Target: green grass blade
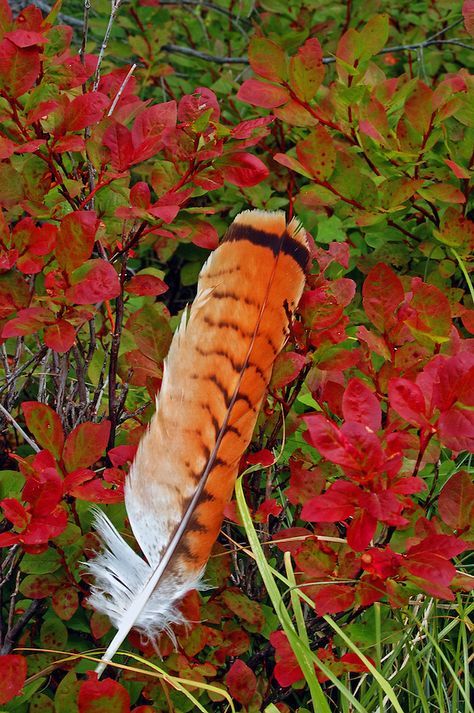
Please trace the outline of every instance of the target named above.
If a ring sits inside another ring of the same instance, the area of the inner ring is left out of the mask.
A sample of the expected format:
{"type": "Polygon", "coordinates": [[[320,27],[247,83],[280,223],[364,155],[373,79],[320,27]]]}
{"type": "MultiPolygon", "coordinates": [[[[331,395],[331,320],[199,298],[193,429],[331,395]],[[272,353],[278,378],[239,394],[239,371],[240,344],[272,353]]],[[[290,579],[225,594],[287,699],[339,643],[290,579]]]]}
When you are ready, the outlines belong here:
{"type": "Polygon", "coordinates": [[[314,670],[311,653],[296,634],[289,615],[282,603],[281,595],[266,559],[255,529],[244,497],[242,485],[242,476],[236,481],[236,496],[239,509],[249,542],[255,557],[257,565],[270,598],[281,625],[294,652],[309,688],[315,713],[331,713],[327,700],[317,679],[314,670]]]}

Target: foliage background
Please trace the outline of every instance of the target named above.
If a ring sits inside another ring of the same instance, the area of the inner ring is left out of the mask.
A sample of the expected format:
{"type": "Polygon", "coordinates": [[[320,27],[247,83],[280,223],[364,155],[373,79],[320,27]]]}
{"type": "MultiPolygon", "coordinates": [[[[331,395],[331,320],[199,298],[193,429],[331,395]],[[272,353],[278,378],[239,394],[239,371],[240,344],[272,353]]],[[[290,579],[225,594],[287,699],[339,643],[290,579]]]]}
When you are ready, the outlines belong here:
{"type": "Polygon", "coordinates": [[[472,2],[227,2],[145,0],[127,3],[68,3],[14,8],[1,4],[0,262],[1,386],[4,450],[0,480],[2,523],[0,702],[3,710],[54,713],[108,711],[264,710],[469,711],[470,545],[472,541],[473,351],[472,222],[470,212],[470,170],[472,166],[472,2]],[[122,659],[147,673],[117,668],[101,683],[85,675],[92,663],[57,652],[97,653],[113,636],[107,621],[87,608],[88,583],[80,568],[97,544],[90,527],[92,502],[100,503],[122,530],[127,531],[122,500],[123,478],[152,410],[172,332],[184,305],[192,299],[199,269],[237,212],[250,206],[298,214],[314,241],[314,264],[289,345],[279,360],[244,469],[239,506],[232,502],[206,576],[210,590],[187,597],[183,607],[193,626],[178,631],[178,649],[163,637],[160,654],[133,634],[126,646],[145,660],[122,659]]]}

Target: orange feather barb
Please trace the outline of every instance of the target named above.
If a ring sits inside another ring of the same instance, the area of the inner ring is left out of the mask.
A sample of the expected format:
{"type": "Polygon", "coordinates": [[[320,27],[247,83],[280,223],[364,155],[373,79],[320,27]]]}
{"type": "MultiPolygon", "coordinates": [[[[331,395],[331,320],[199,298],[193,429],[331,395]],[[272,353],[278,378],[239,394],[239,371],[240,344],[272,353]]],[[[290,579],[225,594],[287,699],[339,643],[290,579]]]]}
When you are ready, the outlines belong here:
{"type": "Polygon", "coordinates": [[[284,346],[288,333],[288,324],[302,294],[309,254],[305,232],[294,218],[287,226],[284,212],[269,213],[256,210],[243,212],[237,216],[219,247],[211,255],[200,273],[197,295],[189,311],[184,314],[169,351],[156,412],[140,444],[125,487],[125,504],[132,531],[144,556],[139,555],[130,547],[103,513],[97,511],[95,525],[105,547],[87,566],[94,579],[90,603],[97,610],[108,615],[118,630],[97,670],[100,674],[117,651],[133,626],[152,639],[182,619],[177,606],[187,591],[199,587],[205,566],[222,524],[224,507],[231,498],[241,456],[249,444],[276,357],[284,346]]]}

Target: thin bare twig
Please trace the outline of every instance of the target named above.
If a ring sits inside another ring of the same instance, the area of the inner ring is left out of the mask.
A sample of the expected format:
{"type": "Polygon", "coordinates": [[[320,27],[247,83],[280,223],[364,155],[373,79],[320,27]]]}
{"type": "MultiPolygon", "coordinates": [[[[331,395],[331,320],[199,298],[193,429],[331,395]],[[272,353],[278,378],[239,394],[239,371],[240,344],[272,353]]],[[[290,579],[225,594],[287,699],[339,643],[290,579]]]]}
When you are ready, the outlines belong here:
{"type": "MultiPolygon", "coordinates": [[[[162,49],[170,53],[180,54],[193,57],[218,64],[240,64],[249,65],[249,60],[245,57],[216,56],[187,47],[170,44],[165,44],[162,49]]],[[[453,45],[472,50],[474,50],[474,45],[467,44],[458,39],[449,39],[445,40],[431,39],[423,42],[410,44],[387,47],[378,52],[376,56],[391,53],[396,53],[404,51],[419,50],[434,45],[453,45]]],[[[336,57],[324,57],[322,62],[327,65],[336,62],[336,57]]]]}
{"type": "Polygon", "coordinates": [[[42,606],[43,606],[44,600],[38,599],[33,601],[26,611],[22,614],[16,623],[7,633],[5,637],[4,643],[0,651],[1,656],[2,655],[8,654],[12,649],[17,639],[27,624],[35,615],[42,606]]]}
{"type": "Polygon", "coordinates": [[[42,346],[39,352],[12,373],[11,376],[0,389],[0,395],[7,390],[15,383],[19,375],[25,371],[28,367],[32,365],[36,365],[43,357],[48,350],[46,346],[42,346]]]}
{"type": "Polygon", "coordinates": [[[94,77],[93,91],[97,90],[100,80],[101,67],[112,29],[114,21],[123,0],[111,0],[111,10],[107,27],[99,52],[97,65],[94,77]]]}
{"type": "Polygon", "coordinates": [[[109,117],[111,116],[125,88],[133,73],[137,66],[135,62],[130,68],[120,87],[119,88],[110,108],[107,115],[109,117]]]}
{"type": "Polygon", "coordinates": [[[86,62],[85,61],[85,53],[88,34],[89,24],[89,16],[91,5],[90,0],[84,0],[83,26],[81,45],[79,53],[82,63],[86,62]]]}
{"type": "Polygon", "coordinates": [[[8,421],[12,424],[15,429],[32,448],[35,452],[39,452],[41,449],[37,445],[26,433],[10,413],[6,410],[2,404],[0,404],[0,410],[8,421]]]}
{"type": "Polygon", "coordinates": [[[117,402],[117,377],[118,359],[122,330],[122,324],[124,311],[123,298],[123,292],[126,273],[127,257],[125,253],[121,258],[121,266],[120,279],[121,291],[116,300],[116,315],[114,328],[112,336],[112,342],[110,352],[109,375],[109,418],[111,425],[108,449],[112,448],[115,443],[115,432],[120,416],[121,404],[117,402]]]}
{"type": "Polygon", "coordinates": [[[166,44],[161,48],[165,51],[171,53],[180,54],[193,57],[218,64],[240,64],[249,65],[249,60],[245,57],[238,57],[218,56],[196,50],[189,47],[172,44],[166,44]]]}

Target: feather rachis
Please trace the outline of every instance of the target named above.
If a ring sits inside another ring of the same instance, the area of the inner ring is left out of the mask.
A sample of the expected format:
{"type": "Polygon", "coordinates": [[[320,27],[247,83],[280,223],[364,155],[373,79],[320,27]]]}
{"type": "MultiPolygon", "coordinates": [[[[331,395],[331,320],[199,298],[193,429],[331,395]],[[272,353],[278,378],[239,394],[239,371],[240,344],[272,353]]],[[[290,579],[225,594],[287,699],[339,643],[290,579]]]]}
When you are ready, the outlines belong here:
{"type": "Polygon", "coordinates": [[[210,257],[201,271],[197,296],[187,316],[182,319],[169,351],[156,413],[140,445],[126,485],[126,507],[132,530],[147,561],[135,553],[124,541],[104,516],[99,517],[98,530],[106,546],[106,551],[89,565],[96,582],[91,604],[109,615],[119,630],[104,658],[110,659],[133,625],[152,636],[180,618],[175,605],[185,593],[197,585],[221,524],[224,506],[231,496],[240,457],[249,443],[275,358],[285,342],[289,308],[294,310],[304,286],[304,262],[308,255],[304,232],[294,220],[287,227],[284,214],[247,211],[237,217],[222,244],[210,257]]]}

